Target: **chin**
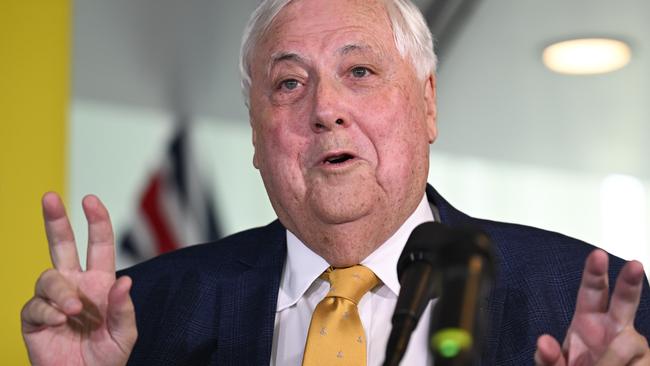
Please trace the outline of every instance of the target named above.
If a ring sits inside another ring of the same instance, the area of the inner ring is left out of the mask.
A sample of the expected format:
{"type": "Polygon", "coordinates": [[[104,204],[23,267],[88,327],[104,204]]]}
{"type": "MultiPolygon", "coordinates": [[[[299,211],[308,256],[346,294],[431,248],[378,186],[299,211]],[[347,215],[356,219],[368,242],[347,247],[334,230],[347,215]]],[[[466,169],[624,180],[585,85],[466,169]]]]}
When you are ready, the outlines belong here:
{"type": "Polygon", "coordinates": [[[318,220],[323,223],[329,225],[343,225],[356,222],[366,216],[370,213],[370,205],[365,203],[357,204],[346,204],[345,206],[333,204],[321,204],[317,203],[311,206],[314,213],[318,220]]]}
{"type": "Polygon", "coordinates": [[[349,187],[321,187],[312,191],[309,197],[309,204],[316,217],[318,217],[321,222],[334,225],[343,224],[354,222],[370,214],[374,207],[381,201],[381,197],[376,194],[372,189],[360,189],[358,186],[351,189],[345,189],[349,187]]]}

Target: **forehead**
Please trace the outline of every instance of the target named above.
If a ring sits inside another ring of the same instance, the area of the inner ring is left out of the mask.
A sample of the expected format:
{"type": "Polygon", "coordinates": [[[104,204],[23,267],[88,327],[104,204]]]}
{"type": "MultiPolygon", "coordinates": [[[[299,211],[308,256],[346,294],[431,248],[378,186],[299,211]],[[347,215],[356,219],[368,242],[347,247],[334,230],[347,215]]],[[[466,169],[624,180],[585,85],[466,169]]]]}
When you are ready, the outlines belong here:
{"type": "Polygon", "coordinates": [[[290,51],[292,47],[307,45],[324,49],[329,46],[339,49],[347,44],[357,44],[367,48],[395,48],[393,33],[386,9],[383,3],[377,0],[294,0],[284,7],[274,19],[269,28],[256,47],[256,53],[261,53],[265,56],[290,51]]]}

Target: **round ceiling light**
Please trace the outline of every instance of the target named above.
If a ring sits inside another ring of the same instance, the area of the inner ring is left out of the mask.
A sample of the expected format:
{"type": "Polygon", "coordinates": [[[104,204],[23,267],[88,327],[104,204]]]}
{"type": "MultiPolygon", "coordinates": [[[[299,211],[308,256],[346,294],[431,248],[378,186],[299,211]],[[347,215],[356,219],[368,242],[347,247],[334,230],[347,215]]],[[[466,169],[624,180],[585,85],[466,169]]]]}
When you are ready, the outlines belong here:
{"type": "Polygon", "coordinates": [[[625,43],[618,40],[603,38],[586,38],[584,39],[576,39],[555,43],[545,48],[543,52],[543,62],[550,69],[556,72],[566,74],[577,74],[581,75],[606,73],[622,68],[630,61],[631,53],[630,47],[625,43]]]}

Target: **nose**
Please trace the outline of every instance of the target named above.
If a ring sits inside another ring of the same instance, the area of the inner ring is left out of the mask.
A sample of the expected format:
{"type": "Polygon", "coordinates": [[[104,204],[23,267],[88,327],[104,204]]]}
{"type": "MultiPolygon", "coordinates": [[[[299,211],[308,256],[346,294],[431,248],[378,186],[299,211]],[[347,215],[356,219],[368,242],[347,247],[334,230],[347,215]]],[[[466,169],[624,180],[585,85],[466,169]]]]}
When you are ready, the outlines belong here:
{"type": "Polygon", "coordinates": [[[331,131],[337,128],[344,128],[349,125],[350,119],[347,113],[346,102],[345,97],[341,89],[335,80],[328,80],[320,79],[314,92],[314,110],[311,125],[312,131],[317,133],[331,131]]]}

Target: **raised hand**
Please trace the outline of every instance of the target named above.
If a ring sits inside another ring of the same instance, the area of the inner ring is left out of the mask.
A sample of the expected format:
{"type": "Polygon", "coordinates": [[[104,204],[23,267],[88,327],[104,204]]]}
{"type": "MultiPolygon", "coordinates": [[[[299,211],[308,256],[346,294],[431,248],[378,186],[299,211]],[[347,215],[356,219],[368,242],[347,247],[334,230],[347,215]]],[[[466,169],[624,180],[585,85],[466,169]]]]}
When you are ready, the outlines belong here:
{"type": "Polygon", "coordinates": [[[650,365],[650,350],[646,339],[634,329],[634,318],[640,299],[644,274],[642,265],[636,261],[628,262],[620,272],[610,301],[609,302],[608,267],[608,256],[603,250],[594,250],[587,259],[578,294],[575,313],[562,346],[551,335],[543,335],[538,339],[535,360],[536,364],[541,366],[592,365],[606,366],[635,365],[650,365]]]}
{"type": "Polygon", "coordinates": [[[35,294],[25,305],[21,313],[22,329],[30,360],[33,365],[125,365],[137,337],[134,308],[129,295],[132,280],[127,277],[115,278],[114,236],[108,212],[98,198],[91,195],[84,198],[82,204],[88,223],[88,247],[86,272],[81,270],[73,233],[60,198],[54,193],[46,193],[42,200],[44,220],[53,268],[43,272],[36,283],[35,294]]]}

